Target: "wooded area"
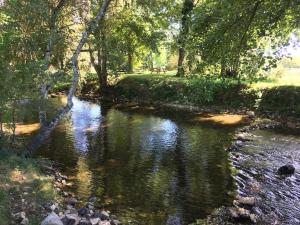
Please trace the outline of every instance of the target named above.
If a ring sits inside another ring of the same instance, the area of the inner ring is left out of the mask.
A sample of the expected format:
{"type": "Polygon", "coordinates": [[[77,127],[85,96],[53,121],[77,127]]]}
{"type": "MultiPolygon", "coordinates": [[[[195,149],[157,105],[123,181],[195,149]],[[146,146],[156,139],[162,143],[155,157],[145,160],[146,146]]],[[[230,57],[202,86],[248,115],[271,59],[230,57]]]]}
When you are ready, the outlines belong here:
{"type": "Polygon", "coordinates": [[[101,1],[78,1],[74,0],[48,1],[5,1],[1,2],[1,38],[0,48],[1,54],[1,123],[8,123],[14,126],[16,105],[23,100],[38,101],[38,106],[40,113],[40,120],[42,127],[53,127],[70,108],[73,95],[76,91],[79,80],[79,71],[88,72],[86,64],[93,67],[97,74],[100,90],[103,95],[107,92],[109,76],[117,76],[122,71],[132,74],[134,70],[149,70],[158,72],[168,70],[177,69],[177,76],[184,77],[199,76],[200,78],[211,77],[230,78],[240,81],[244,79],[253,79],[260,76],[261,72],[276,66],[276,62],[284,56],[280,53],[281,46],[288,45],[292,31],[296,34],[299,22],[299,1],[286,0],[278,1],[215,1],[211,0],[203,1],[188,0],[184,1],[171,0],[147,1],[124,0],[108,1],[103,3],[109,5],[108,11],[100,10],[100,17],[97,12],[102,5],[101,1]],[[48,91],[61,82],[72,83],[69,92],[68,105],[59,113],[58,117],[47,121],[46,113],[44,108],[48,97],[48,91]],[[81,50],[89,53],[89,60],[86,54],[77,64],[81,50]],[[163,63],[160,55],[166,55],[163,63]],[[82,40],[79,34],[83,33],[82,40]]]}
{"type": "Polygon", "coordinates": [[[132,0],[0,0],[0,149],[18,149],[18,155],[30,157],[46,142],[51,133],[72,109],[74,96],[112,103],[146,103],[151,105],[168,104],[181,108],[205,107],[210,109],[217,107],[219,111],[226,111],[242,112],[250,117],[256,112],[265,113],[274,112],[285,115],[299,117],[300,111],[299,54],[295,52],[299,49],[300,27],[300,1],[294,0],[132,0]],[[23,141],[23,137],[18,136],[17,127],[26,124],[24,109],[29,105],[34,108],[31,117],[38,117],[38,122],[31,118],[27,122],[33,126],[30,141],[23,141]],[[68,96],[59,109],[54,109],[52,99],[60,95],[68,96]]]}

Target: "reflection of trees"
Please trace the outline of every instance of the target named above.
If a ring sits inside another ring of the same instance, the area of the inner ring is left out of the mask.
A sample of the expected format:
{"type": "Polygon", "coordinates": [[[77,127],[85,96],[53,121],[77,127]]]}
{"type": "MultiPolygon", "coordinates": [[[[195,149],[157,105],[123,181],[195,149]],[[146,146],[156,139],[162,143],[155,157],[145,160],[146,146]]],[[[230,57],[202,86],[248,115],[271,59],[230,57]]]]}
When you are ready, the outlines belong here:
{"type": "MultiPolygon", "coordinates": [[[[70,121],[65,125],[71,127],[63,129],[64,135],[59,134],[55,137],[56,147],[61,149],[65,142],[69,141],[67,145],[68,150],[64,152],[65,159],[74,153],[77,160],[74,148],[75,139],[81,138],[79,143],[85,144],[87,157],[80,157],[73,168],[77,165],[77,182],[79,197],[87,197],[91,194],[96,194],[104,204],[108,204],[109,209],[119,214],[120,218],[125,217],[142,221],[146,224],[164,224],[168,215],[172,215],[186,222],[191,222],[196,217],[206,216],[212,209],[224,203],[225,193],[231,185],[226,154],[222,147],[227,142],[228,134],[223,130],[217,130],[213,128],[183,124],[177,124],[167,119],[137,114],[124,113],[116,110],[103,107],[99,111],[95,110],[99,115],[84,113],[85,107],[77,113],[83,113],[81,117],[72,117],[73,125],[70,121]],[[77,135],[73,135],[72,126],[77,128],[77,135]],[[72,153],[66,156],[66,152],[72,149],[72,153]],[[90,130],[91,126],[96,127],[98,130],[90,130]],[[70,142],[70,133],[73,137],[70,142]]],[[[77,142],[76,146],[80,146],[77,142]]]]}
{"type": "Polygon", "coordinates": [[[184,144],[182,142],[183,137],[184,133],[183,129],[180,126],[177,130],[176,144],[175,146],[174,153],[173,158],[174,156],[174,174],[173,178],[174,180],[171,185],[172,193],[173,191],[174,201],[174,205],[176,209],[175,215],[179,221],[184,222],[182,221],[187,221],[188,217],[188,215],[186,215],[186,211],[189,207],[186,205],[188,198],[189,188],[189,184],[187,176],[186,163],[184,150],[186,150],[183,148],[184,144]]]}
{"type": "Polygon", "coordinates": [[[48,158],[57,162],[64,166],[64,168],[76,168],[78,154],[74,148],[74,141],[75,139],[73,133],[73,129],[72,122],[69,117],[68,118],[64,120],[63,124],[58,125],[47,141],[41,148],[39,151],[36,151],[36,154],[48,158]]]}

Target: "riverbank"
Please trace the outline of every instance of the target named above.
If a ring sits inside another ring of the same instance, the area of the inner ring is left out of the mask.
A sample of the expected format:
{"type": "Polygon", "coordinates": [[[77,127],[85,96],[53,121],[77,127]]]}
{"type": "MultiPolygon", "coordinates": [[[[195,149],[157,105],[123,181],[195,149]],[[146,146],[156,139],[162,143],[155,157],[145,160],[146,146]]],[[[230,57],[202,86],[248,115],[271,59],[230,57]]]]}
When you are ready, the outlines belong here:
{"type": "Polygon", "coordinates": [[[52,164],[47,160],[23,158],[11,152],[14,150],[1,150],[0,155],[0,225],[17,224],[25,225],[29,224],[34,225],[40,224],[41,219],[47,214],[46,204],[52,201],[59,202],[59,197],[53,185],[53,179],[46,174],[42,172],[42,166],[49,166],[52,164]]]}
{"type": "Polygon", "coordinates": [[[121,223],[113,216],[111,217],[108,212],[104,211],[99,205],[99,200],[95,197],[91,197],[86,204],[76,198],[70,189],[72,185],[67,176],[61,174],[56,164],[46,159],[42,159],[24,158],[4,149],[0,154],[0,225],[57,225],[74,224],[79,223],[83,225],[88,224],[117,225],[121,223]]]}
{"type": "Polygon", "coordinates": [[[257,119],[250,124],[239,129],[237,129],[232,146],[225,150],[228,150],[234,171],[233,177],[237,185],[237,194],[233,202],[231,207],[222,207],[216,210],[209,216],[205,219],[199,220],[191,225],[217,225],[250,224],[257,224],[261,225],[268,224],[286,224],[293,225],[299,224],[299,208],[298,204],[300,197],[298,192],[299,180],[299,159],[298,147],[300,143],[299,130],[290,128],[277,121],[266,119],[257,119]],[[291,168],[290,170],[285,168],[291,168]]]}

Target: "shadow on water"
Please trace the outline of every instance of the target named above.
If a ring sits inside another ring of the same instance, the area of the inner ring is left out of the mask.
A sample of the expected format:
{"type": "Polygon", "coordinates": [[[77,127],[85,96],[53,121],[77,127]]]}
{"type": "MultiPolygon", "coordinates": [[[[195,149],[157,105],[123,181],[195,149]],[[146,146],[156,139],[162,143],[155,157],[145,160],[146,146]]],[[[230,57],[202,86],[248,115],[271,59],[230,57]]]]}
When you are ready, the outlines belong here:
{"type": "Polygon", "coordinates": [[[181,117],[179,113],[147,113],[119,110],[102,106],[74,98],[74,106],[69,117],[64,120],[56,129],[48,141],[38,153],[39,156],[47,157],[62,164],[62,170],[72,178],[74,194],[84,202],[90,195],[95,195],[101,199],[101,204],[127,224],[161,225],[166,224],[187,224],[193,222],[197,219],[206,217],[214,209],[220,206],[230,204],[233,200],[227,193],[235,190],[234,183],[231,175],[228,154],[224,149],[230,145],[234,128],[191,122],[185,122],[187,115],[181,117]]]}

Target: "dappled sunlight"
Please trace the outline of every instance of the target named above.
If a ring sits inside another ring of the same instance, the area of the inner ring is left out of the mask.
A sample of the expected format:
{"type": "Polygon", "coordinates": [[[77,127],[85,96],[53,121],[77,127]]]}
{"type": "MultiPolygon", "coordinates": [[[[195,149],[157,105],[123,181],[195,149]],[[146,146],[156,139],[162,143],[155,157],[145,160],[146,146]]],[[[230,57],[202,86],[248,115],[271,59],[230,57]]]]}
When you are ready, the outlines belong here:
{"type": "MultiPolygon", "coordinates": [[[[40,125],[39,123],[25,124],[20,124],[18,123],[16,124],[15,135],[30,135],[34,133],[40,129],[40,125]]],[[[4,132],[11,133],[12,133],[12,129],[7,127],[7,125],[4,125],[4,132]]]]}
{"type": "Polygon", "coordinates": [[[11,181],[22,183],[26,180],[26,178],[23,173],[22,171],[17,168],[15,168],[15,169],[11,171],[10,176],[11,181]]]}
{"type": "Polygon", "coordinates": [[[196,116],[192,119],[193,121],[198,122],[210,122],[219,124],[224,125],[236,125],[243,124],[248,122],[248,116],[246,115],[228,114],[209,114],[203,115],[196,116]]]}
{"type": "Polygon", "coordinates": [[[38,123],[35,123],[31,124],[17,124],[16,127],[16,135],[30,135],[35,132],[39,130],[40,128],[40,124],[38,123]]]}
{"type": "Polygon", "coordinates": [[[80,157],[78,160],[77,165],[77,170],[78,170],[76,178],[78,188],[78,192],[79,192],[82,194],[86,195],[87,198],[90,195],[92,186],[92,174],[88,167],[86,159],[84,157],[80,157]]]}

